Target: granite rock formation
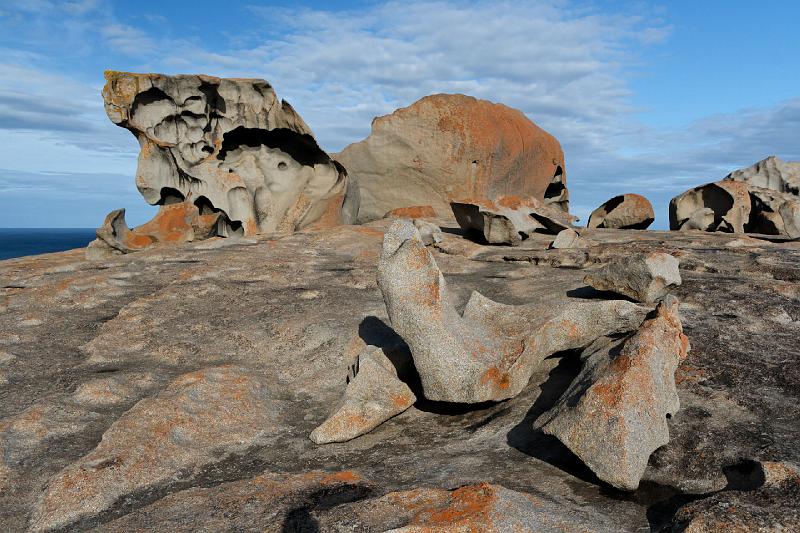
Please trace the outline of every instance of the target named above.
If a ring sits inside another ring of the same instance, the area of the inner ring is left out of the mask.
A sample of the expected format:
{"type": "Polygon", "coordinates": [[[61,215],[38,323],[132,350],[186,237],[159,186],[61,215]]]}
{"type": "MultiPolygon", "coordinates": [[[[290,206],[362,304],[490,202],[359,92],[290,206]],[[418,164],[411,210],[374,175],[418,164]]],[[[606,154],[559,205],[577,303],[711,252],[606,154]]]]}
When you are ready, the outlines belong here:
{"type": "Polygon", "coordinates": [[[473,197],[495,199],[500,196],[514,194],[532,197],[567,211],[568,203],[564,157],[560,144],[555,138],[534,124],[521,112],[502,105],[462,95],[439,94],[425,97],[410,106],[373,120],[371,134],[365,140],[351,145],[335,156],[359,182],[361,200],[360,221],[375,220],[391,209],[430,204],[440,217],[450,217],[449,202],[459,198],[473,197]]]}
{"type": "Polygon", "coordinates": [[[636,194],[625,194],[611,198],[592,212],[589,218],[587,226],[591,228],[624,229],[646,229],[654,221],[655,216],[652,204],[643,196],[636,194]]]}
{"type": "Polygon", "coordinates": [[[581,237],[578,232],[570,228],[559,231],[549,248],[554,249],[585,248],[591,244],[588,240],[581,237]]]}
{"type": "Polygon", "coordinates": [[[653,303],[665,296],[670,290],[682,283],[679,271],[679,260],[672,255],[662,252],[653,252],[648,254],[630,254],[621,256],[614,259],[597,271],[589,273],[584,279],[587,284],[598,290],[618,293],[640,302],[653,303]]]}
{"type": "Polygon", "coordinates": [[[727,175],[724,180],[745,182],[753,186],[796,195],[800,195],[800,162],[785,162],[773,155],[748,167],[734,171],[727,175]]]}
{"type": "Polygon", "coordinates": [[[422,242],[417,230],[409,221],[400,219],[394,222],[387,231],[378,265],[378,284],[383,294],[392,327],[408,343],[426,400],[471,403],[502,400],[514,397],[525,387],[536,368],[545,358],[557,352],[586,348],[599,337],[624,333],[636,329],[643,319],[646,309],[625,301],[575,303],[562,301],[551,301],[525,306],[513,306],[497,303],[476,292],[472,293],[461,316],[449,299],[446,282],[434,259],[422,242]]]}
{"type": "Polygon", "coordinates": [[[562,230],[571,228],[575,217],[542,203],[534,198],[523,198],[512,196],[503,196],[495,201],[484,199],[468,199],[451,202],[451,208],[456,220],[463,230],[478,235],[487,242],[493,244],[510,244],[515,245],[528,238],[535,232],[557,234],[562,230]]]}
{"type": "Polygon", "coordinates": [[[135,184],[146,201],[154,206],[187,201],[196,205],[202,216],[219,213],[228,227],[222,233],[237,232],[248,236],[263,233],[290,232],[308,227],[354,222],[357,210],[357,191],[349,186],[347,172],[318,146],[309,127],[285,100],[279,100],[269,82],[256,79],[224,79],[201,75],[170,76],[107,71],[103,95],[106,112],[112,122],[131,131],[141,145],[135,184]]]}
{"type": "Polygon", "coordinates": [[[697,187],[674,198],[670,203],[670,229],[696,229],[706,231],[719,231],[739,233],[756,233],[800,238],[800,163],[786,163],[773,156],[744,169],[732,172],[721,181],[697,187]]]}
{"type": "Polygon", "coordinates": [[[668,419],[675,415],[680,406],[675,383],[675,372],[688,353],[688,343],[677,315],[678,300],[672,299],[658,305],[655,316],[646,321],[633,337],[588,356],[580,373],[553,409],[543,415],[536,423],[545,433],[555,436],[583,461],[600,479],[621,490],[634,490],[638,487],[652,452],[669,442],[668,419]]]}
{"type": "Polygon", "coordinates": [[[713,531],[713,516],[790,531],[797,522],[797,485],[765,483],[771,474],[749,476],[748,464],[800,464],[800,386],[798,334],[800,318],[800,241],[721,233],[580,229],[581,236],[595,243],[583,249],[547,249],[554,236],[535,233],[516,247],[484,245],[464,238],[454,223],[442,221],[443,241],[427,247],[446,282],[446,296],[460,313],[476,289],[502,307],[498,316],[553,302],[568,304],[604,303],[582,280],[588,272],[620,255],[666,252],[680,259],[681,286],[674,287],[684,332],[693,347],[674,374],[681,408],[668,420],[669,442],[653,452],[636,491],[625,496],[606,486],[556,438],[532,429],[572,385],[587,359],[612,348],[625,339],[601,337],[584,349],[555,353],[540,362],[519,394],[502,402],[463,405],[430,401],[420,394],[414,365],[401,366],[398,375],[419,398],[413,406],[353,441],[317,446],[308,437],[343,399],[345,370],[368,345],[378,347],[395,363],[412,361],[411,349],[391,326],[375,273],[389,219],[361,226],[340,226],[276,238],[265,235],[235,241],[215,237],[89,262],[80,250],[0,261],[0,531],[23,531],[30,527],[72,523],[67,529],[109,531],[168,530],[351,531],[353,523],[366,531],[418,526],[435,517],[440,531],[455,522],[479,530],[494,511],[535,530],[551,518],[592,531],[659,531],[705,517],[713,531]],[[148,444],[158,450],[140,469],[127,460],[148,444]],[[184,376],[215,368],[207,379],[190,386],[184,376]],[[472,493],[495,503],[472,507],[472,493]],[[121,456],[122,462],[91,462],[121,456]],[[68,480],[82,480],[68,491],[68,480]]]}

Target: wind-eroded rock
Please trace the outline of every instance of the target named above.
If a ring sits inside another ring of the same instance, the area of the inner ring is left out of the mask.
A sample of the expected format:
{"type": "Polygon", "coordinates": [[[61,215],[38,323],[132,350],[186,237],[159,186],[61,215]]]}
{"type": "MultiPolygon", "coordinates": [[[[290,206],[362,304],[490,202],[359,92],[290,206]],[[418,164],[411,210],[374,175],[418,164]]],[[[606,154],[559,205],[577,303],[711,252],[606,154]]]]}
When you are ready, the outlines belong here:
{"type": "Polygon", "coordinates": [[[551,206],[545,205],[533,198],[523,198],[512,196],[506,196],[494,201],[486,199],[468,199],[451,202],[451,208],[460,227],[466,231],[476,232],[491,244],[518,244],[535,232],[539,232],[556,234],[565,229],[571,228],[574,217],[551,206]]]}
{"type": "Polygon", "coordinates": [[[800,195],[800,162],[785,162],[773,155],[748,167],[734,171],[727,175],[724,180],[745,182],[753,186],[796,195],[800,195]]]}
{"type": "Polygon", "coordinates": [[[599,270],[586,275],[583,281],[598,290],[615,292],[641,302],[652,303],[665,296],[670,289],[681,284],[681,279],[679,271],[679,260],[670,254],[659,252],[653,252],[646,254],[634,254],[616,257],[599,270]]]}
{"type": "Polygon", "coordinates": [[[373,221],[392,209],[418,205],[431,205],[439,216],[449,216],[449,202],[454,199],[468,197],[497,198],[502,195],[517,194],[533,197],[567,212],[568,202],[563,151],[557,140],[532,122],[521,112],[502,105],[457,94],[439,94],[425,97],[410,106],[373,120],[370,137],[351,145],[335,156],[359,182],[362,203],[359,219],[373,221]]]}
{"type": "Polygon", "coordinates": [[[103,94],[107,114],[114,123],[131,131],[141,146],[135,184],[149,204],[162,204],[186,200],[195,204],[202,214],[219,212],[231,230],[247,234],[289,232],[315,225],[329,225],[354,222],[352,204],[358,195],[348,192],[347,172],[318,147],[308,126],[286,101],[279,100],[269,82],[256,79],[225,79],[200,75],[167,76],[156,74],[138,74],[108,71],[103,94]]]}
{"type": "Polygon", "coordinates": [[[378,281],[393,328],[409,345],[425,396],[432,400],[471,403],[512,398],[523,389],[537,365],[547,356],[563,350],[584,348],[599,337],[633,330],[642,322],[646,309],[626,301],[609,301],[578,303],[561,300],[521,306],[499,304],[473,291],[461,317],[449,300],[445,280],[432,256],[422,243],[418,232],[410,221],[398,220],[387,230],[378,267],[378,281]]]}
{"type": "Polygon", "coordinates": [[[568,249],[585,248],[590,245],[590,241],[582,237],[573,229],[568,228],[559,232],[554,240],[549,246],[550,249],[568,249]]]}
{"type": "Polygon", "coordinates": [[[273,432],[280,406],[270,398],[270,391],[253,373],[234,367],[214,367],[180,376],[154,397],[142,400],[111,425],[95,449],[51,479],[32,515],[30,525],[31,531],[46,531],[69,527],[107,511],[124,498],[136,498],[148,491],[162,490],[182,480],[191,479],[205,466],[257,445],[273,432]]]}
{"type": "Polygon", "coordinates": [[[697,187],[673,198],[669,205],[670,230],[685,230],[694,229],[706,231],[719,231],[737,233],[743,233],[745,224],[750,220],[751,203],[747,184],[739,182],[727,181],[723,181],[697,187]]]}
{"type": "Polygon", "coordinates": [[[161,206],[156,216],[148,222],[132,230],[128,228],[125,218],[125,209],[115,210],[108,214],[102,226],[96,230],[97,239],[87,246],[87,259],[102,259],[124,253],[130,253],[159,244],[176,244],[200,240],[219,234],[225,234],[227,227],[218,213],[200,214],[200,208],[188,201],[161,206]]]}
{"type": "Polygon", "coordinates": [[[396,370],[393,365],[380,349],[373,346],[368,348],[358,356],[357,373],[352,377],[345,390],[342,403],[329,418],[313,431],[310,436],[311,440],[318,444],[347,441],[367,433],[387,420],[401,413],[414,404],[417,399],[407,385],[398,379],[396,370]]]}
{"type": "Polygon", "coordinates": [[[543,431],[558,438],[602,480],[619,489],[636,490],[652,452],[669,441],[667,419],[678,411],[679,405],[674,376],[678,365],[686,357],[689,345],[677,313],[678,300],[659,304],[654,317],[646,320],[633,337],[589,356],[579,374],[555,406],[535,422],[543,431]]]}
{"type": "Polygon", "coordinates": [[[643,196],[636,194],[625,194],[611,198],[591,213],[587,226],[591,228],[632,229],[646,229],[654,220],[655,216],[652,204],[643,196]]]}

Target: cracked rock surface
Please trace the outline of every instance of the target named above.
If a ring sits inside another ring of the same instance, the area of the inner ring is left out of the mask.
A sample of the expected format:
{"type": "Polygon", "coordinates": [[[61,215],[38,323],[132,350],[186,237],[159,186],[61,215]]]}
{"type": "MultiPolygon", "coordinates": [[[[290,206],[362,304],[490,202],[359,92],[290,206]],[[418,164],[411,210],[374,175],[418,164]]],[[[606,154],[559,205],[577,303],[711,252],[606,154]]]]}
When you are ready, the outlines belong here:
{"type": "MultiPolygon", "coordinates": [[[[548,249],[553,236],[534,233],[516,247],[483,245],[465,238],[454,224],[441,221],[443,241],[426,247],[446,282],[447,296],[460,317],[475,290],[504,310],[553,302],[602,304],[608,297],[582,282],[588,271],[622,254],[664,252],[679,257],[682,284],[673,289],[691,350],[674,373],[681,408],[667,421],[670,440],[651,454],[637,491],[621,492],[601,481],[557,439],[532,428],[543,413],[550,411],[582,370],[582,359],[615,344],[619,339],[601,339],[586,348],[545,357],[516,396],[505,401],[463,405],[424,399],[402,371],[400,376],[418,397],[415,405],[351,441],[318,446],[307,437],[339,403],[347,386],[347,369],[366,346],[379,347],[391,361],[412,361],[408,345],[392,328],[375,274],[389,220],[362,226],[344,226],[236,241],[214,238],[88,262],[82,250],[0,261],[0,446],[0,530],[13,532],[71,523],[70,530],[149,530],[161,523],[175,530],[299,529],[298,525],[343,532],[354,521],[370,531],[417,526],[428,515],[458,520],[458,488],[489,484],[503,502],[502,487],[518,495],[506,500],[540,502],[547,518],[577,516],[588,530],[637,531],[669,529],[682,506],[703,501],[752,501],[764,524],[784,524],[797,504],[790,490],[771,490],[759,478],[747,485],[737,481],[742,461],[800,463],[800,380],[797,339],[800,328],[800,242],[770,242],[755,235],[587,229],[580,233],[594,244],[584,249],[548,249]],[[138,469],[125,458],[157,442],[161,451],[138,469]],[[213,369],[221,377],[189,384],[184,376],[213,369]],[[412,494],[437,494],[415,515],[412,494]],[[85,480],[84,499],[68,488],[75,475],[85,480]],[[124,470],[132,481],[108,483],[124,470]]],[[[534,525],[535,503],[503,506],[506,519],[534,525]]],[[[480,512],[466,524],[487,519],[480,512]]]]}

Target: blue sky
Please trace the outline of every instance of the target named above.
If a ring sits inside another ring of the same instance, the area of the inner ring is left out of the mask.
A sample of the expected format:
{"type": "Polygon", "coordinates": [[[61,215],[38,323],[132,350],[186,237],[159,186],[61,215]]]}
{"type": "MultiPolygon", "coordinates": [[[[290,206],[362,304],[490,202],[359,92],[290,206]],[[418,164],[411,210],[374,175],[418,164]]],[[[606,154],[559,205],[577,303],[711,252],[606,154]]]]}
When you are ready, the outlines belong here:
{"type": "Polygon", "coordinates": [[[259,77],[269,80],[312,126],[322,146],[332,152],[368,135],[371,119],[435,92],[461,92],[514,106],[559,138],[564,148],[573,211],[584,219],[592,209],[613,195],[631,191],[646,195],[657,207],[656,227],[666,227],[666,207],[670,197],[770,155],[800,161],[800,39],[796,36],[800,2],[715,0],[653,2],[544,0],[540,1],[258,2],[55,0],[0,0],[0,227],[96,227],[111,209],[126,207],[130,224],[145,222],[153,213],[134,188],[137,144],[132,134],[113,125],[104,114],[100,93],[105,69],[259,77]]]}

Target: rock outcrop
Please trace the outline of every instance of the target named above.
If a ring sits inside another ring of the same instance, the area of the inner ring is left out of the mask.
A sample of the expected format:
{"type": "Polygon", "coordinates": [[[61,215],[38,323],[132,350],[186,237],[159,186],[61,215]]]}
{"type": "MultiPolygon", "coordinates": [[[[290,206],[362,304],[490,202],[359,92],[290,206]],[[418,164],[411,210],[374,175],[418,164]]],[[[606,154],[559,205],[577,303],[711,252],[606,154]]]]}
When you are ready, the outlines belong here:
{"type": "Polygon", "coordinates": [[[474,530],[485,530],[494,513],[534,530],[545,530],[552,518],[562,530],[574,524],[588,531],[666,531],[690,521],[713,530],[770,528],[790,531],[798,521],[797,485],[762,483],[771,473],[742,481],[741,462],[800,464],[800,364],[800,241],[768,240],[729,233],[578,229],[593,245],[583,249],[547,249],[554,235],[535,233],[515,247],[478,244],[442,220],[443,241],[427,249],[446,281],[445,297],[461,316],[475,288],[496,304],[486,309],[497,317],[480,323],[517,322],[527,344],[550,342],[544,336],[524,337],[542,330],[538,321],[555,315],[547,331],[566,334],[573,328],[548,307],[595,304],[597,317],[613,315],[613,307],[582,281],[589,272],[619,256],[665,252],[680,258],[682,284],[669,290],[680,299],[681,323],[693,348],[674,373],[681,409],[668,420],[669,442],[652,452],[636,493],[624,496],[606,486],[555,437],[533,429],[582,372],[582,362],[613,348],[634,331],[599,338],[585,348],[546,356],[517,395],[499,403],[436,403],[423,395],[409,346],[392,326],[375,273],[389,219],[371,223],[236,240],[216,238],[148,249],[98,262],[85,260],[83,249],[0,262],[0,531],[26,531],[46,492],[47,522],[64,530],[129,531],[378,531],[429,524],[433,529],[448,530],[429,517],[448,519],[466,530],[460,511],[477,510],[474,530]],[[414,405],[370,432],[348,442],[318,446],[307,437],[343,400],[345,371],[365,346],[377,346],[400,368],[399,375],[419,399],[414,405]],[[225,385],[187,386],[185,396],[175,390],[182,376],[226,364],[235,365],[225,385]],[[122,464],[90,463],[120,453],[122,464]],[[495,503],[470,507],[471,493],[495,503]],[[139,452],[149,442],[153,452],[139,452]]]}
{"type": "Polygon", "coordinates": [[[733,233],[743,233],[750,217],[751,203],[747,184],[739,182],[727,181],[722,181],[697,187],[675,197],[670,201],[669,210],[670,230],[688,230],[693,229],[707,231],[719,231],[733,233]]]}
{"type": "Polygon", "coordinates": [[[652,204],[643,196],[636,194],[625,194],[611,198],[592,212],[589,218],[587,226],[591,228],[630,229],[646,229],[654,221],[655,216],[652,204]]]}
{"type": "Polygon", "coordinates": [[[677,300],[659,304],[654,318],[649,318],[632,338],[588,356],[581,371],[553,409],[543,415],[536,423],[544,432],[558,438],[602,480],[617,488],[631,491],[638,487],[652,452],[670,441],[667,420],[680,409],[675,383],[675,371],[687,355],[688,345],[677,311],[677,300]]]}
{"type": "Polygon", "coordinates": [[[439,94],[426,97],[389,115],[374,119],[370,136],[365,140],[351,145],[335,156],[359,182],[362,201],[359,219],[365,221],[379,218],[392,209],[420,205],[431,205],[440,217],[449,217],[449,202],[458,198],[475,197],[492,199],[511,194],[533,197],[567,211],[568,197],[563,151],[557,140],[532,122],[521,112],[502,105],[462,95],[439,94]]]}
{"type": "Polygon", "coordinates": [[[785,163],[773,156],[750,167],[733,172],[720,181],[697,187],[674,198],[670,203],[670,229],[692,229],[741,233],[756,233],[800,238],[800,163],[785,163]]]}
{"type": "Polygon", "coordinates": [[[409,346],[425,397],[430,400],[469,403],[501,400],[514,397],[525,387],[536,367],[548,356],[560,351],[584,348],[600,337],[632,331],[642,322],[646,309],[626,301],[619,300],[579,303],[555,300],[526,306],[516,306],[497,303],[473,291],[461,316],[449,299],[445,280],[434,259],[421,241],[418,231],[408,220],[394,221],[386,234],[378,267],[378,281],[392,326],[409,346]]]}
{"type": "Polygon", "coordinates": [[[734,171],[727,175],[723,180],[744,182],[753,186],[796,195],[800,195],[800,162],[785,162],[773,155],[748,167],[734,171]]]}
{"type": "Polygon", "coordinates": [[[553,241],[549,246],[550,249],[569,249],[584,248],[590,245],[590,242],[582,237],[573,229],[567,228],[568,229],[561,230],[553,241]]]}
{"type": "Polygon", "coordinates": [[[384,422],[408,409],[416,401],[416,397],[406,384],[398,379],[396,369],[380,348],[372,346],[368,348],[358,356],[355,375],[351,377],[345,390],[343,400],[332,415],[311,433],[310,439],[317,444],[324,444],[351,440],[370,431],[384,422]]]}
{"type": "Polygon", "coordinates": [[[571,228],[575,217],[542,203],[534,198],[521,198],[513,196],[504,196],[495,201],[484,199],[468,199],[451,202],[452,211],[460,227],[464,230],[480,236],[487,242],[493,244],[518,244],[535,232],[557,234],[562,230],[571,228]]]}
{"type": "Polygon", "coordinates": [[[679,271],[679,259],[669,254],[661,252],[653,252],[648,254],[633,254],[621,256],[613,259],[600,269],[587,275],[583,280],[589,285],[598,290],[616,292],[640,302],[653,303],[665,296],[672,289],[682,283],[679,271]]]}
{"type": "Polygon", "coordinates": [[[349,187],[346,171],[318,146],[305,122],[285,100],[279,100],[269,82],[256,79],[224,79],[201,75],[170,76],[107,71],[103,95],[106,111],[112,122],[131,131],[141,145],[135,184],[149,204],[160,205],[185,201],[196,205],[202,216],[218,212],[231,231],[249,235],[262,233],[289,232],[308,227],[354,222],[357,194],[349,187]]]}

